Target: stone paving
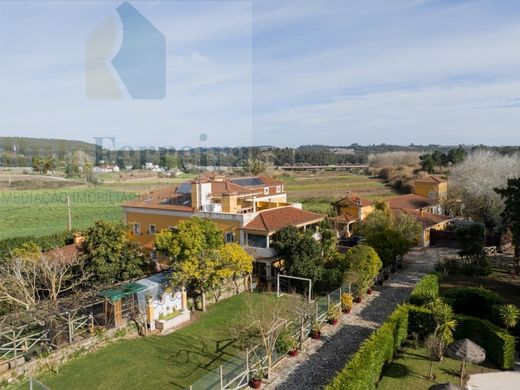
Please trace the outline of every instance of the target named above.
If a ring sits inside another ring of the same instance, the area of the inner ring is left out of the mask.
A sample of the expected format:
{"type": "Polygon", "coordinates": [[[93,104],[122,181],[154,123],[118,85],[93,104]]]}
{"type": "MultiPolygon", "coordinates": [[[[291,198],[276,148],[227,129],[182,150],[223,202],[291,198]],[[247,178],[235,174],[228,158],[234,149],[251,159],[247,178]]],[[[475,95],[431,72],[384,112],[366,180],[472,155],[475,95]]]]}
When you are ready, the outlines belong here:
{"type": "Polygon", "coordinates": [[[406,256],[404,269],[395,274],[391,274],[390,279],[382,286],[377,286],[372,294],[365,299],[362,304],[355,304],[351,314],[343,315],[340,323],[336,326],[326,326],[322,331],[322,339],[307,342],[298,357],[284,359],[279,365],[274,368],[271,382],[262,387],[267,390],[304,390],[321,389],[331,381],[339,370],[343,368],[353,353],[357,351],[362,343],[376,328],[380,326],[399,303],[406,302],[413,287],[422,276],[433,269],[434,264],[448,254],[454,254],[453,250],[445,248],[430,248],[412,251],[406,256]]]}

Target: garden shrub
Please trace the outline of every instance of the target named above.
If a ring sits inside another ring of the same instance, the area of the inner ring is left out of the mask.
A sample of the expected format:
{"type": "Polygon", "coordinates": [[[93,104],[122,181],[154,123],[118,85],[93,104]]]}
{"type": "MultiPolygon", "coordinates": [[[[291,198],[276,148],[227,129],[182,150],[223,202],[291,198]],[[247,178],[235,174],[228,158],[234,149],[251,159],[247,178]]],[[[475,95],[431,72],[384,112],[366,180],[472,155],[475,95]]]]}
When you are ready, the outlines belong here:
{"type": "Polygon", "coordinates": [[[50,235],[38,237],[31,236],[21,237],[17,237],[0,240],[0,257],[4,257],[9,256],[10,252],[14,249],[20,246],[25,243],[29,242],[33,242],[38,245],[43,252],[56,248],[64,246],[68,244],[72,243],[72,234],[66,231],[65,232],[57,233],[50,235]]]}
{"type": "Polygon", "coordinates": [[[395,352],[405,339],[408,333],[408,306],[398,306],[394,311],[378,330],[377,330],[367,339],[363,343],[358,351],[354,354],[352,358],[342,370],[325,389],[329,390],[360,390],[375,389],[380,377],[384,364],[391,361],[395,352]]]}
{"type": "MultiPolygon", "coordinates": [[[[500,368],[505,369],[511,368],[514,361],[515,338],[505,330],[495,325],[489,321],[483,319],[459,314],[455,318],[458,323],[454,336],[456,340],[466,338],[470,339],[481,346],[485,349],[487,358],[500,368]]],[[[408,332],[418,334],[422,339],[433,332],[435,324],[431,312],[425,308],[413,306],[408,306],[409,317],[408,324],[408,332]]]]}
{"type": "Polygon", "coordinates": [[[486,356],[501,369],[508,369],[512,368],[514,362],[515,344],[515,338],[507,331],[493,324],[489,321],[478,318],[461,315],[456,317],[459,323],[455,331],[455,339],[468,338],[478,344],[486,350],[486,356]]]}
{"type": "Polygon", "coordinates": [[[470,287],[468,288],[456,288],[447,290],[443,295],[446,302],[452,305],[454,311],[457,313],[483,318],[491,320],[493,317],[494,310],[493,306],[502,304],[503,300],[498,294],[490,290],[483,288],[470,287]]]}
{"type": "Polygon", "coordinates": [[[410,334],[414,333],[418,335],[420,339],[423,339],[435,331],[435,323],[433,319],[432,312],[428,309],[421,307],[410,305],[408,309],[409,315],[409,319],[408,330],[410,334]]]}
{"type": "Polygon", "coordinates": [[[423,277],[416,285],[411,294],[410,299],[410,303],[420,306],[426,303],[428,298],[433,293],[437,296],[439,292],[439,288],[441,277],[439,273],[433,272],[423,277]]]}

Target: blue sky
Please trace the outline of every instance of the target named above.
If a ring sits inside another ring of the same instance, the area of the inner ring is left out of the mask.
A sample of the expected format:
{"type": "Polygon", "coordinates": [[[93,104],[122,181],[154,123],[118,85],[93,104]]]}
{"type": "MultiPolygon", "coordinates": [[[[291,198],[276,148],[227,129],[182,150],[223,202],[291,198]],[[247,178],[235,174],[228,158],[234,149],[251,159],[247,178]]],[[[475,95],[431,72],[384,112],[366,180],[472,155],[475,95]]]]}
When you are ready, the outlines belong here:
{"type": "Polygon", "coordinates": [[[520,144],[520,1],[423,1],[419,0],[375,1],[328,0],[194,1],[135,1],[131,3],[166,36],[166,97],[161,100],[103,100],[87,98],[85,83],[86,41],[89,34],[115,11],[120,2],[102,1],[39,1],[0,1],[0,135],[63,138],[93,141],[94,137],[116,137],[116,146],[206,146],[331,144],[338,145],[360,143],[520,144]]]}

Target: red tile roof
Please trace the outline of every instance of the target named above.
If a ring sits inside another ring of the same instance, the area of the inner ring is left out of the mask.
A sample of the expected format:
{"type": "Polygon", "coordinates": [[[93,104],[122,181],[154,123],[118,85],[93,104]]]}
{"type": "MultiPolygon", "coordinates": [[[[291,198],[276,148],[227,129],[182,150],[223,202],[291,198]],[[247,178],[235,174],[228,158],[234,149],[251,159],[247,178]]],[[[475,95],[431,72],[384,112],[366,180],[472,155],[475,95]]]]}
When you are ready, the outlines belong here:
{"type": "Polygon", "coordinates": [[[373,204],[373,202],[367,199],[362,198],[357,195],[352,193],[349,191],[344,198],[338,201],[337,204],[340,206],[363,206],[361,207],[369,206],[373,204]]]}
{"type": "Polygon", "coordinates": [[[442,183],[447,182],[447,180],[439,176],[435,175],[431,175],[418,179],[416,179],[415,182],[432,183],[442,183]]]}
{"type": "Polygon", "coordinates": [[[419,222],[421,223],[424,229],[433,227],[433,226],[452,220],[453,218],[437,214],[426,212],[422,212],[414,210],[407,210],[405,209],[400,211],[415,218],[419,222]]]}
{"type": "Polygon", "coordinates": [[[357,221],[357,218],[355,218],[347,214],[343,214],[338,216],[328,218],[333,222],[336,223],[351,223],[357,221]]]}
{"type": "Polygon", "coordinates": [[[318,222],[324,219],[324,215],[319,214],[303,210],[291,206],[288,206],[265,210],[261,212],[250,222],[244,226],[244,230],[251,230],[271,233],[287,226],[299,226],[306,225],[318,222]]]}
{"type": "Polygon", "coordinates": [[[432,206],[432,202],[427,198],[414,194],[409,194],[387,199],[386,201],[391,209],[408,209],[417,210],[431,206],[432,206]]]}
{"type": "Polygon", "coordinates": [[[58,262],[67,263],[71,262],[74,258],[80,254],[80,247],[74,243],[69,245],[52,249],[43,253],[43,255],[58,262]]]}

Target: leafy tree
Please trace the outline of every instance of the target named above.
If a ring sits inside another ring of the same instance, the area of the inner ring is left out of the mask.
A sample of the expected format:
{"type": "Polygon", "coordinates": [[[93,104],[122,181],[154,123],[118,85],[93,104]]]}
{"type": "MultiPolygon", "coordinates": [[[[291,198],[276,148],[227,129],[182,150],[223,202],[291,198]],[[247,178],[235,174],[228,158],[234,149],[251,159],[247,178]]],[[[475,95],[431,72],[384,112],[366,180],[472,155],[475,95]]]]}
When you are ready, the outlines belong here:
{"type": "Polygon", "coordinates": [[[364,295],[367,289],[371,287],[383,264],[380,258],[375,250],[369,246],[365,245],[358,245],[348,250],[346,254],[346,260],[349,271],[354,271],[358,277],[355,284],[358,290],[358,294],[364,295]]]}
{"type": "Polygon", "coordinates": [[[87,271],[93,275],[91,282],[104,285],[137,277],[142,276],[146,267],[144,257],[141,250],[136,243],[130,240],[126,227],[119,224],[103,221],[98,221],[85,232],[85,239],[83,243],[84,259],[86,265],[87,271]]]}
{"type": "Polygon", "coordinates": [[[487,265],[486,255],[484,249],[486,237],[486,230],[484,225],[480,223],[470,223],[459,227],[456,231],[457,240],[461,248],[458,254],[475,266],[476,270],[480,274],[486,273],[487,265]]]}
{"type": "Polygon", "coordinates": [[[219,251],[222,269],[221,275],[223,279],[231,277],[235,285],[237,294],[239,291],[237,280],[245,275],[250,274],[253,270],[253,257],[246,252],[241,246],[235,243],[229,243],[222,246],[219,251]]]}
{"type": "Polygon", "coordinates": [[[502,214],[504,225],[511,229],[513,237],[513,244],[515,248],[515,254],[516,270],[518,274],[520,271],[520,178],[516,178],[507,180],[507,187],[494,190],[504,199],[505,208],[502,214]]]}
{"type": "Polygon", "coordinates": [[[225,275],[226,270],[222,265],[219,249],[224,245],[223,234],[214,223],[197,218],[179,222],[177,231],[163,230],[157,234],[155,245],[159,251],[168,255],[171,259],[173,272],[172,279],[175,284],[185,285],[192,284],[198,291],[202,298],[202,310],[206,311],[206,291],[220,282],[225,275]]]}
{"type": "Polygon", "coordinates": [[[400,213],[396,216],[392,215],[386,203],[382,205],[376,205],[377,208],[367,217],[361,226],[361,233],[365,240],[366,244],[374,248],[385,265],[393,264],[397,261],[402,259],[411,248],[418,243],[418,238],[422,230],[421,225],[414,218],[403,213],[400,213]]]}
{"type": "Polygon", "coordinates": [[[264,172],[265,172],[266,168],[267,168],[266,164],[262,161],[255,159],[249,159],[242,162],[242,164],[243,170],[245,174],[256,175],[258,175],[264,172]]]}

